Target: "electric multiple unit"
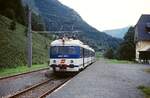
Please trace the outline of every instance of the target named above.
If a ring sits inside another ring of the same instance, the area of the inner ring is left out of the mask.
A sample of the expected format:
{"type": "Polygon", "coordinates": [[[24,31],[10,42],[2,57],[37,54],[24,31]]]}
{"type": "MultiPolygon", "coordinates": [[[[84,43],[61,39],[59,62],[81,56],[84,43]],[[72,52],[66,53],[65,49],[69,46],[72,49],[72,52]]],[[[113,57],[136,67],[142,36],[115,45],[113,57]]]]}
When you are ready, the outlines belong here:
{"type": "Polygon", "coordinates": [[[50,64],[49,64],[51,68],[52,68],[54,72],[77,72],[81,70],[82,69],[83,69],[88,65],[94,62],[95,60],[95,51],[87,45],[85,45],[79,40],[70,39],[66,38],[62,38],[64,39],[59,39],[52,42],[50,48],[50,64]]]}

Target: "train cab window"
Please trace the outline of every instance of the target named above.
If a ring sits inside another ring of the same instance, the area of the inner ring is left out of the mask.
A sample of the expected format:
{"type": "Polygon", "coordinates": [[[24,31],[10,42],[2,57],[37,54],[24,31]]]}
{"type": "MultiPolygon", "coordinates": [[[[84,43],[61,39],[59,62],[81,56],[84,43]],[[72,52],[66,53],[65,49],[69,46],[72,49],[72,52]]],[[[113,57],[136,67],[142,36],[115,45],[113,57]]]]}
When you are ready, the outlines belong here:
{"type": "Polygon", "coordinates": [[[51,47],[50,50],[51,52],[49,53],[54,54],[58,54],[59,52],[59,48],[54,46],[55,47],[51,47]]]}
{"type": "Polygon", "coordinates": [[[50,52],[51,50],[51,55],[56,54],[77,54],[78,52],[78,47],[74,46],[53,46],[52,48],[51,46],[50,52]]]}
{"type": "Polygon", "coordinates": [[[71,47],[67,47],[69,48],[68,51],[69,54],[76,54],[77,52],[77,48],[72,46],[69,46],[71,47]]]}

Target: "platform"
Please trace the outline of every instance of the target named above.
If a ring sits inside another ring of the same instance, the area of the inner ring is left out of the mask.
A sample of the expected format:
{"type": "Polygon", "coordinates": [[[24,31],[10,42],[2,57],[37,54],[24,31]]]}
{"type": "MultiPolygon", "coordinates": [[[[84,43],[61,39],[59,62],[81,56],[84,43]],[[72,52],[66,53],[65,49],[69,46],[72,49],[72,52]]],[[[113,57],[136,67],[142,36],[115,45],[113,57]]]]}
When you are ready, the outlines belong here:
{"type": "Polygon", "coordinates": [[[70,80],[69,82],[59,89],[48,96],[46,97],[49,98],[142,98],[143,96],[143,94],[136,88],[140,85],[150,85],[150,74],[147,73],[143,71],[143,69],[148,68],[150,68],[150,66],[146,65],[132,64],[109,64],[107,63],[103,60],[99,60],[90,66],[70,80]]]}

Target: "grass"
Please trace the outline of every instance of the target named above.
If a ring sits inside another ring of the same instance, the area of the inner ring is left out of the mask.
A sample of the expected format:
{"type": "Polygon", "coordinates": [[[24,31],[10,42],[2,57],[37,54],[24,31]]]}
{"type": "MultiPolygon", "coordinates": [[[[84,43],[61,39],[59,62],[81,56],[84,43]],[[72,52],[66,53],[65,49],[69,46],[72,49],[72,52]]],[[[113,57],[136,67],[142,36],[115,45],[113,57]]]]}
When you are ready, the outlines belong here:
{"type": "Polygon", "coordinates": [[[111,59],[107,59],[107,61],[106,59],[107,63],[114,64],[133,64],[135,62],[131,61],[123,60],[111,59]]]}
{"type": "Polygon", "coordinates": [[[102,58],[103,56],[101,52],[96,52],[96,56],[97,60],[98,58],[102,58]]]}
{"type": "Polygon", "coordinates": [[[142,85],[137,88],[139,89],[144,93],[145,97],[146,98],[150,98],[150,87],[147,87],[142,85]]]}
{"type": "Polygon", "coordinates": [[[146,68],[148,69],[144,69],[145,72],[150,73],[150,68],[146,68]]]}
{"type": "MultiPolygon", "coordinates": [[[[96,52],[96,58],[99,59],[100,58],[104,58],[106,61],[107,63],[114,64],[133,64],[135,62],[131,61],[124,60],[110,59],[105,59],[103,55],[101,52],[96,52]]],[[[149,71],[150,71],[150,70],[149,69],[149,71]]]]}
{"type": "Polygon", "coordinates": [[[1,68],[0,71],[0,77],[10,76],[11,75],[15,75],[21,73],[28,72],[40,69],[49,67],[46,65],[48,64],[40,64],[38,65],[33,65],[31,66],[33,67],[29,68],[26,66],[18,66],[14,68],[1,68]]]}
{"type": "MultiPolygon", "coordinates": [[[[0,15],[0,49],[0,68],[3,67],[13,67],[21,65],[26,65],[27,63],[27,27],[24,26],[24,25],[17,23],[16,24],[16,30],[13,31],[8,28],[10,28],[10,24],[12,21],[12,20],[6,17],[0,15]]],[[[33,64],[42,64],[46,62],[47,62],[48,58],[48,47],[50,43],[52,40],[52,38],[46,37],[43,35],[39,34],[35,33],[33,33],[32,40],[33,58],[33,64]]]]}

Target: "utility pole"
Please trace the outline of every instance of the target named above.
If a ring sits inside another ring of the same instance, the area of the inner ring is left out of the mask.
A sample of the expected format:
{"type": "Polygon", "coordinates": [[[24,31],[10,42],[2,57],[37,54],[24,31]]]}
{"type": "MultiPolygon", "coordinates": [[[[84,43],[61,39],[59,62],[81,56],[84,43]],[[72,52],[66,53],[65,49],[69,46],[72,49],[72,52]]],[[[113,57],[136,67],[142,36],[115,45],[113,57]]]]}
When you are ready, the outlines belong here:
{"type": "Polygon", "coordinates": [[[28,32],[27,36],[28,34],[27,43],[28,45],[27,46],[28,50],[27,48],[28,54],[28,58],[27,56],[28,63],[28,67],[31,67],[32,65],[32,33],[31,20],[32,11],[28,6],[28,32]]]}

